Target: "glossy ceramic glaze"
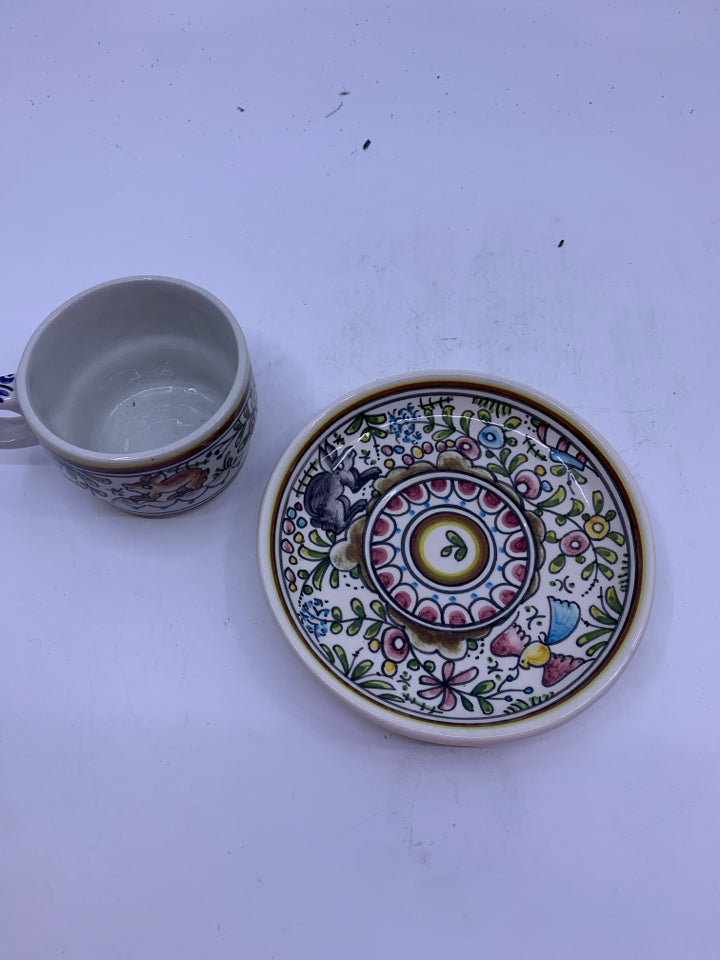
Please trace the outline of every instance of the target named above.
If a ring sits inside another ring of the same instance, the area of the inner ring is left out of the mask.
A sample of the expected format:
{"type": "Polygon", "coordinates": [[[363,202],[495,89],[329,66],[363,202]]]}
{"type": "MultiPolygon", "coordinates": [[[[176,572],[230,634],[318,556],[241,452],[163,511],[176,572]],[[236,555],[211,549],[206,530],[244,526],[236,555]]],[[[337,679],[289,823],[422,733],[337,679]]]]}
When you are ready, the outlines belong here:
{"type": "Polygon", "coordinates": [[[395,731],[432,741],[470,744],[534,734],[566,720],[591,703],[617,678],[637,646],[649,613],[654,577],[652,540],[642,498],[619,458],[592,428],[559,403],[517,384],[467,373],[430,372],[378,382],[343,398],[309,424],[285,453],[270,479],[259,518],[259,562],[269,603],[291,646],[315,675],[352,706],[395,731]]]}
{"type": "Polygon", "coordinates": [[[257,401],[251,367],[242,331],[230,311],[212,295],[188,282],[161,277],[131,277],[107,282],[77,295],[53,312],[34,333],[23,354],[17,373],[0,379],[0,403],[19,417],[0,421],[0,444],[14,447],[41,442],[69,480],[123,510],[146,516],[170,515],[211,500],[236,475],[245,458],[255,422],[257,401]]]}

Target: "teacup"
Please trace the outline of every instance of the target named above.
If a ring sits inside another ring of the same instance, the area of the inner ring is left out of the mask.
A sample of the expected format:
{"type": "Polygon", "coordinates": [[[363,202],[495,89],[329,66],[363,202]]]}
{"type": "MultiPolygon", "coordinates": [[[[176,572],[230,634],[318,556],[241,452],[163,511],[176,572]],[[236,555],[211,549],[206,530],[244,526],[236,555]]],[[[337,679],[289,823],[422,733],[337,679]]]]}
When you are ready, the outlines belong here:
{"type": "Polygon", "coordinates": [[[182,280],[153,276],[140,276],[110,280],[74,296],[48,316],[28,341],[16,374],[0,377],[0,409],[18,415],[0,417],[0,447],[15,447],[41,443],[68,479],[106,502],[139,516],[167,516],[185,511],[211,500],[236,476],[245,459],[256,416],[256,392],[247,348],[240,326],[228,309],[207,291],[182,280]]]}

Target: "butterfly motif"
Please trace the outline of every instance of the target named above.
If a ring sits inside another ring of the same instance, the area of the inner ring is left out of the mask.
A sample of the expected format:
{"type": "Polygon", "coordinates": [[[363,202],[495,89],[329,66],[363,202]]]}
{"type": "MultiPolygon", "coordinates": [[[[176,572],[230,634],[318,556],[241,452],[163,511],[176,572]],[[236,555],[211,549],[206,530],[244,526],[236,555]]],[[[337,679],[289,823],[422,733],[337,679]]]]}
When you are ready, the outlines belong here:
{"type": "Polygon", "coordinates": [[[533,640],[516,621],[492,641],[489,649],[497,657],[517,657],[519,666],[524,669],[535,667],[543,667],[542,684],[546,687],[550,687],[584,664],[586,660],[569,655],[554,653],[551,646],[567,638],[576,628],[580,619],[580,609],[577,603],[550,597],[548,601],[549,607],[549,625],[547,634],[541,634],[542,640],[533,640]]]}
{"type": "MultiPolygon", "coordinates": [[[[568,467],[572,467],[580,471],[584,470],[587,463],[587,458],[585,454],[579,451],[574,455],[568,452],[570,442],[567,437],[560,435],[557,440],[554,446],[550,446],[550,459],[568,467]]],[[[548,443],[547,437],[548,425],[540,422],[537,427],[537,434],[540,440],[544,443],[548,443]]]]}

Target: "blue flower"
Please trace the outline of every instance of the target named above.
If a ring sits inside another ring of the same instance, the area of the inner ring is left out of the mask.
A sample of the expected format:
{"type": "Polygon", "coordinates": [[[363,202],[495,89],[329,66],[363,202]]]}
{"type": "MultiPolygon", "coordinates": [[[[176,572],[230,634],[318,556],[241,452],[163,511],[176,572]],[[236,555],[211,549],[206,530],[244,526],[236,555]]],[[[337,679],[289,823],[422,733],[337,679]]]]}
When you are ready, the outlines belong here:
{"type": "Polygon", "coordinates": [[[505,439],[503,430],[498,426],[494,424],[489,424],[480,432],[479,437],[480,442],[485,446],[492,449],[499,449],[504,445],[505,439]]]}
{"type": "Polygon", "coordinates": [[[308,600],[303,603],[300,608],[300,618],[303,626],[309,634],[317,640],[325,636],[328,632],[331,613],[329,608],[323,607],[321,599],[316,598],[313,600],[308,600]]]}

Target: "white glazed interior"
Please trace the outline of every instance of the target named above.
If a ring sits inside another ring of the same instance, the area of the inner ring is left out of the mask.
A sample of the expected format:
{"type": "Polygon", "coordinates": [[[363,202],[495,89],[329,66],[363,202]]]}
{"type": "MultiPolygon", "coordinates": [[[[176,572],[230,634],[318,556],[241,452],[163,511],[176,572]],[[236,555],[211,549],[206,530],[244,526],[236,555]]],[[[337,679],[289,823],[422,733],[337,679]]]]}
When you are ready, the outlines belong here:
{"type": "Polygon", "coordinates": [[[18,373],[21,408],[38,439],[62,455],[92,459],[129,461],[184,445],[228,413],[249,377],[249,362],[241,331],[229,311],[212,296],[187,282],[158,277],[139,277],[109,282],[88,290],[62,305],[38,328],[25,351],[18,373]]]}

